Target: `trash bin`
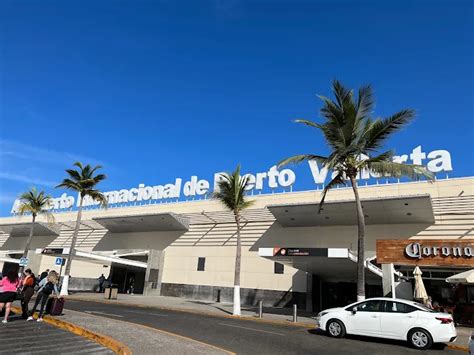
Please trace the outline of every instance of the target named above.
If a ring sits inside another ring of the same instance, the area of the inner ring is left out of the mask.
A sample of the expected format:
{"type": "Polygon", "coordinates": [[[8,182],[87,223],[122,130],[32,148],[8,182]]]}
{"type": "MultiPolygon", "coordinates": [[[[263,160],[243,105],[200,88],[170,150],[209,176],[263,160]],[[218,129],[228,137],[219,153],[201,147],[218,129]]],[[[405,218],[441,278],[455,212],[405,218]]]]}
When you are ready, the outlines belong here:
{"type": "Polygon", "coordinates": [[[114,286],[105,288],[104,293],[104,299],[117,299],[118,289],[117,287],[112,287],[114,286]]]}

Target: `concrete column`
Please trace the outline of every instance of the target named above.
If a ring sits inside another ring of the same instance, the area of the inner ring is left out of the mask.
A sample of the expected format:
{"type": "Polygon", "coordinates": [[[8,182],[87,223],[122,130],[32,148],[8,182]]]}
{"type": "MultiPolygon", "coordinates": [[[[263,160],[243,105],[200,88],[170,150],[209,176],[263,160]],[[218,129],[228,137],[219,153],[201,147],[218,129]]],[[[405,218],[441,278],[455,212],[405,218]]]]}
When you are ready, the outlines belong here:
{"type": "Polygon", "coordinates": [[[383,296],[386,297],[391,297],[392,295],[392,280],[394,276],[391,269],[391,265],[389,264],[382,264],[382,268],[383,276],[382,280],[383,288],[383,296]]]}
{"type": "Polygon", "coordinates": [[[159,296],[161,292],[161,287],[162,273],[164,262],[164,251],[160,250],[153,249],[149,250],[146,273],[145,276],[144,295],[151,296],[159,296]]]}
{"type": "MultiPolygon", "coordinates": [[[[40,273],[45,270],[40,270],[41,263],[43,255],[41,254],[37,254],[35,250],[29,250],[27,256],[29,260],[28,265],[24,268],[27,269],[31,269],[32,271],[36,276],[40,274],[40,273]]],[[[59,272],[59,268],[57,271],[59,272]]]]}
{"type": "Polygon", "coordinates": [[[313,311],[313,276],[312,274],[307,272],[306,275],[307,280],[306,281],[306,311],[311,312],[313,311]]]}

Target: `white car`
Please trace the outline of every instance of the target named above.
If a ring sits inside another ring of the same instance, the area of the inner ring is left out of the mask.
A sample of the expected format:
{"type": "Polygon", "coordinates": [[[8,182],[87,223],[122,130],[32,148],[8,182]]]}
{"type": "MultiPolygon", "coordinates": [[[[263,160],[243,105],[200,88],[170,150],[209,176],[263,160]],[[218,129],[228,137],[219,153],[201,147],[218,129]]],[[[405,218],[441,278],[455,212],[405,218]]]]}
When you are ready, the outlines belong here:
{"type": "Polygon", "coordinates": [[[418,303],[402,299],[386,298],[372,298],[364,301],[351,304],[345,307],[328,309],[320,312],[316,318],[317,324],[321,330],[326,331],[331,337],[342,337],[346,334],[360,335],[408,341],[414,347],[418,349],[426,349],[431,347],[433,343],[445,343],[455,341],[457,334],[451,314],[436,312],[418,303]]]}

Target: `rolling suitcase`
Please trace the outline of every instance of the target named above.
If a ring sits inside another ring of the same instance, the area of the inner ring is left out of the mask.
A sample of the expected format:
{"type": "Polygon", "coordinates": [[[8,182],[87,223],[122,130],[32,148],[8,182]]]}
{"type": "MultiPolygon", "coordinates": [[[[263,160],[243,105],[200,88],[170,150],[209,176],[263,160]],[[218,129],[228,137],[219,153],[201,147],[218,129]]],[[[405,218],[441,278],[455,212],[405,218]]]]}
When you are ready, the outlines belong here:
{"type": "Polygon", "coordinates": [[[63,310],[64,304],[64,298],[50,298],[48,301],[46,308],[46,312],[49,314],[54,316],[61,315],[63,310]]]}

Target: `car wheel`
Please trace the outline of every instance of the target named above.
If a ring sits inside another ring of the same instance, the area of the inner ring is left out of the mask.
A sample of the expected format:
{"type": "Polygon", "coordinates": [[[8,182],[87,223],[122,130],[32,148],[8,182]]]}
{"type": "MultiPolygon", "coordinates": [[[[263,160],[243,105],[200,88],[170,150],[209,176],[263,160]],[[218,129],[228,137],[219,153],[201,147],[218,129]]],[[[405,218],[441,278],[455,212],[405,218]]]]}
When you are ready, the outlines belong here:
{"type": "Polygon", "coordinates": [[[326,326],[327,332],[331,337],[335,337],[339,338],[345,336],[346,332],[344,324],[340,321],[336,319],[332,319],[328,321],[326,326]]]}
{"type": "Polygon", "coordinates": [[[410,331],[408,335],[408,342],[415,348],[420,350],[424,350],[429,348],[432,346],[433,342],[432,338],[429,332],[423,329],[419,328],[415,328],[410,331]]]}

